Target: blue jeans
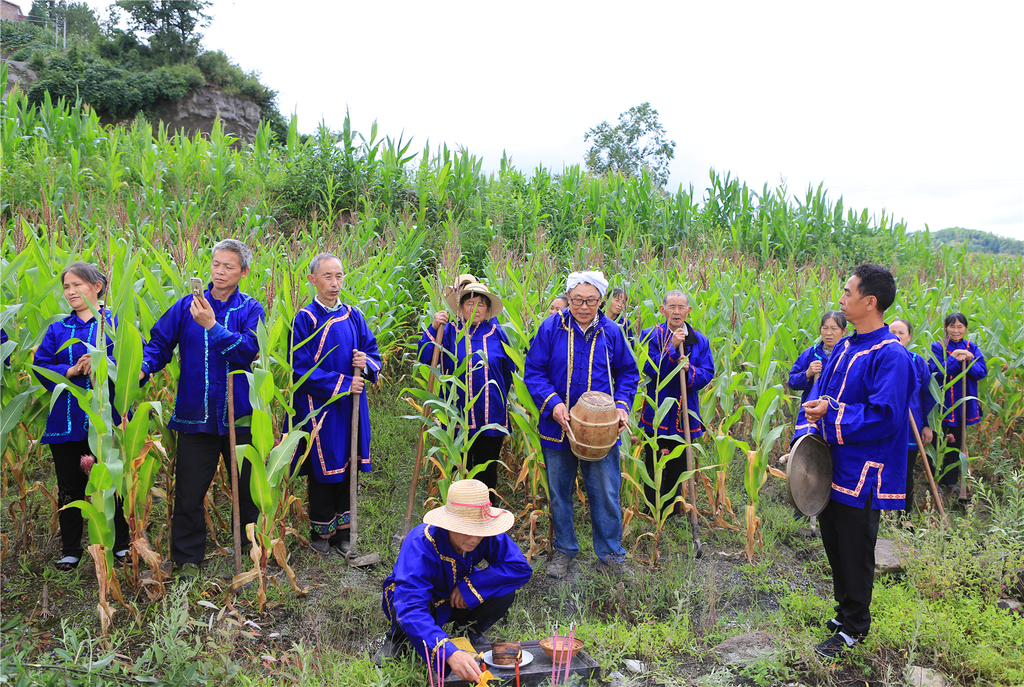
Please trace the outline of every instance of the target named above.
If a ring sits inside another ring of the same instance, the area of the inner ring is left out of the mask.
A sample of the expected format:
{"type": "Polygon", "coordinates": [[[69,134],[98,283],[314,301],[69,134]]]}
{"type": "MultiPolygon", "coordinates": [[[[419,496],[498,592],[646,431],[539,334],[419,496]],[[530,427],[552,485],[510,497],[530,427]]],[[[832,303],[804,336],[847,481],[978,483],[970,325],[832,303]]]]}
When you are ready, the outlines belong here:
{"type": "Polygon", "coordinates": [[[615,446],[601,461],[581,461],[569,450],[543,448],[551,502],[551,512],[555,537],[554,548],[574,558],[579,548],[574,526],[573,511],[577,465],[582,472],[585,488],[591,511],[593,544],[596,556],[601,560],[623,561],[625,553],[621,543],[623,529],[620,501],[621,472],[619,447],[615,446]]]}

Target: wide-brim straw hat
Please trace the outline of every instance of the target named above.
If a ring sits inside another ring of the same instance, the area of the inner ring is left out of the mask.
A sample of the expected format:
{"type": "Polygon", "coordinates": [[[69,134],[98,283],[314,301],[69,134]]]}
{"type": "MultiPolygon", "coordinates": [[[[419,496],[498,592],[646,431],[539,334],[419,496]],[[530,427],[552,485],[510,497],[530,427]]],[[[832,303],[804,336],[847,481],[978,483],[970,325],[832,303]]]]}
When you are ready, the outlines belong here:
{"type": "Polygon", "coordinates": [[[463,296],[470,294],[475,294],[485,296],[490,300],[490,317],[497,317],[501,312],[503,308],[503,304],[501,298],[490,290],[486,285],[480,282],[473,282],[465,285],[461,290],[454,292],[446,297],[446,301],[450,309],[458,316],[461,312],[461,308],[460,304],[463,296]]]}
{"type": "Polygon", "coordinates": [[[422,519],[424,523],[464,535],[485,537],[498,535],[510,529],[514,523],[514,515],[509,511],[491,506],[488,488],[483,482],[473,479],[464,479],[451,484],[448,491],[446,504],[427,512],[422,519]]]}

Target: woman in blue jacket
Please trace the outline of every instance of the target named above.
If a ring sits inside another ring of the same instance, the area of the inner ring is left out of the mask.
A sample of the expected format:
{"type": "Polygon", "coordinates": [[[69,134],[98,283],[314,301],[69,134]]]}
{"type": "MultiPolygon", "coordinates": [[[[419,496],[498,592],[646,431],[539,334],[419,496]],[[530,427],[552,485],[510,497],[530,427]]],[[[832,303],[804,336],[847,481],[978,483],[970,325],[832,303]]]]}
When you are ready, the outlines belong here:
{"type": "Polygon", "coordinates": [[[980,423],[982,414],[980,403],[976,398],[955,406],[962,397],[962,378],[957,380],[966,362],[967,397],[977,397],[979,380],[987,376],[987,366],[983,355],[977,344],[967,340],[968,318],[958,311],[947,316],[944,322],[945,340],[933,343],[931,348],[932,358],[929,363],[929,369],[943,391],[940,416],[948,442],[938,484],[946,486],[953,485],[954,496],[959,497],[959,481],[960,475],[959,456],[963,443],[964,412],[966,414],[966,426],[980,423]]]}
{"type": "Polygon", "coordinates": [[[793,390],[801,391],[801,404],[807,401],[811,389],[815,380],[820,374],[824,365],[828,360],[835,344],[846,335],[847,321],[844,315],[839,311],[828,311],[821,317],[819,330],[821,341],[802,352],[792,367],[789,377],[789,387],[793,390]]]}
{"type": "MultiPolygon", "coordinates": [[[[69,571],[77,567],[84,553],[82,543],[83,517],[80,509],[63,507],[77,500],[85,500],[90,467],[94,461],[89,444],[89,418],[73,395],[65,389],[52,405],[41,442],[50,446],[57,480],[62,556],[55,564],[59,570],[69,571]]],[[[91,359],[85,342],[97,345],[98,324],[92,310],[99,311],[99,300],[107,289],[107,278],[93,265],[83,262],[72,262],[62,273],[63,294],[73,311],[70,315],[50,325],[35,353],[34,364],[67,379],[68,383],[90,390],[91,359]]],[[[123,560],[129,548],[129,532],[119,498],[114,516],[115,532],[114,552],[117,560],[123,560]]],[[[43,387],[52,392],[57,384],[37,372],[36,375],[43,387]]],[[[116,326],[116,318],[104,310],[105,327],[116,326]]],[[[113,341],[106,336],[108,357],[113,361],[113,341]]],[[[115,409],[112,419],[116,425],[121,421],[115,409]]],[[[112,381],[109,386],[111,400],[114,390],[112,381]]]]}
{"type": "Polygon", "coordinates": [[[502,309],[501,299],[482,283],[476,282],[467,285],[458,293],[449,298],[449,306],[459,314],[457,322],[447,327],[449,317],[447,311],[440,311],[434,315],[431,328],[424,332],[419,342],[419,361],[430,365],[434,349],[434,334],[439,326],[443,326],[442,349],[439,365],[443,373],[450,374],[469,356],[472,361],[461,380],[467,387],[458,391],[459,408],[464,411],[469,398],[468,431],[470,437],[475,437],[467,457],[467,469],[490,463],[474,477],[486,484],[489,489],[497,489],[497,466],[508,427],[508,394],[512,387],[514,364],[504,350],[509,338],[495,319],[502,309]]]}
{"type": "MultiPolygon", "coordinates": [[[[924,357],[910,351],[916,384],[916,391],[910,396],[909,407],[924,444],[930,443],[933,438],[933,431],[929,425],[929,416],[936,403],[930,391],[930,383],[931,375],[924,357]]],[[[905,517],[910,514],[914,501],[914,473],[919,449],[912,429],[908,439],[908,458],[905,506],[903,512],[905,517]]],[[[890,332],[899,338],[903,346],[909,349],[913,328],[908,320],[896,317],[888,327],[890,332]]]]}

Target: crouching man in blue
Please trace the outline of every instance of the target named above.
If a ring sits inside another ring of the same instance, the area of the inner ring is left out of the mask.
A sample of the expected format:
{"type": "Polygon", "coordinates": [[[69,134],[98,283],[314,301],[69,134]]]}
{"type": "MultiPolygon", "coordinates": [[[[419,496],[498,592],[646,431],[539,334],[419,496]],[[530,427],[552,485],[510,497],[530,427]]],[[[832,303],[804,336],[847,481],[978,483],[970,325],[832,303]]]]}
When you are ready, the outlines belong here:
{"type": "MultiPolygon", "coordinates": [[[[169,308],[152,327],[150,340],[144,351],[143,374],[153,374],[166,367],[178,348],[180,371],[175,410],[167,427],[177,432],[176,484],[172,525],[171,552],[179,577],[197,577],[205,555],[206,537],[204,501],[222,455],[230,457],[227,421],[227,376],[229,371],[248,370],[258,354],[257,325],[264,317],[264,310],[259,302],[238,290],[239,283],[250,271],[252,251],[238,240],[226,239],[213,246],[210,283],[201,298],[187,294],[169,308]]],[[[240,520],[243,533],[247,524],[256,521],[258,512],[250,493],[250,465],[248,461],[238,461],[242,464],[239,485],[240,520]]],[[[248,383],[244,375],[234,375],[234,406],[237,419],[251,415],[248,383]]],[[[238,446],[252,441],[248,430],[240,428],[236,434],[238,446]]]]}
{"type": "Polygon", "coordinates": [[[477,480],[467,479],[455,482],[449,487],[446,504],[427,513],[422,524],[412,529],[404,539],[394,570],[383,582],[382,609],[392,626],[374,660],[377,664],[413,649],[430,665],[436,665],[439,651],[448,668],[462,679],[476,684],[481,673],[479,666],[472,656],[454,645],[442,627],[452,623],[452,634],[465,634],[479,652],[491,643],[483,634],[507,613],[514,600],[516,591],[530,580],[533,572],[520,549],[505,532],[514,524],[514,516],[506,510],[491,507],[487,485],[477,480]],[[484,561],[488,564],[482,570],[477,566],[484,561]]]}
{"type": "MultiPolygon", "coordinates": [[[[370,416],[363,378],[354,376],[356,370],[373,381],[382,366],[376,339],[359,310],[338,300],[344,272],[340,260],[334,255],[322,253],[311,260],[308,281],[316,290],[315,299],[296,314],[292,329],[293,363],[293,382],[306,377],[295,396],[295,407],[299,417],[317,413],[305,426],[306,431],[312,432],[316,424],[320,427],[307,460],[299,470],[308,477],[310,545],[313,552],[347,554],[350,542],[350,465],[352,415],[355,397],[360,404],[357,457],[360,472],[370,472],[370,416]],[[329,403],[330,399],[340,394],[348,395],[329,403]]],[[[305,442],[296,450],[296,458],[305,452],[305,442]]]]}
{"type": "Polygon", "coordinates": [[[884,323],[884,313],[895,301],[896,283],[887,268],[866,264],[856,267],[840,301],[842,311],[857,333],[838,342],[801,410],[812,431],[821,435],[831,448],[833,467],[831,500],[819,517],[823,544],[832,570],[836,616],[825,625],[834,635],[816,647],[817,653],[832,660],[867,635],[871,625],[870,607],[874,576],[874,553],[881,510],[902,510],[905,499],[910,396],[917,391],[916,376],[908,351],[884,323]]]}
{"type": "Polygon", "coordinates": [[[619,431],[626,427],[639,380],[637,362],[621,328],[599,310],[608,285],[601,272],[573,272],[567,279],[568,308],[548,317],[541,325],[526,357],[524,380],[540,414],[539,431],[551,498],[555,553],[546,570],[548,577],[563,578],[579,549],[573,521],[573,504],[577,472],[582,472],[591,514],[594,551],[602,567],[616,575],[630,579],[634,576],[624,562],[625,552],[622,546],[622,515],[620,503],[621,471],[618,442],[600,461],[580,461],[570,448],[566,430],[569,423],[569,411],[584,393],[591,390],[607,393],[614,398],[619,417],[619,431]]]}

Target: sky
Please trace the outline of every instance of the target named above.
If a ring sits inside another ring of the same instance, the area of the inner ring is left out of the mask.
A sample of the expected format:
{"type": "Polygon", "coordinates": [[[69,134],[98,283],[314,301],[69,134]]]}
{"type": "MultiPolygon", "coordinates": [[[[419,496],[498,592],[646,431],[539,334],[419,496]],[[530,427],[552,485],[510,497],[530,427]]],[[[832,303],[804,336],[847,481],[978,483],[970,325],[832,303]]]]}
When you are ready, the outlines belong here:
{"type": "MultiPolygon", "coordinates": [[[[693,185],[701,198],[711,168],[737,177],[756,190],[785,183],[791,194],[802,196],[808,186],[823,183],[833,201],[842,195],[846,207],[893,215],[915,230],[962,226],[1024,240],[1024,49],[1018,30],[1024,23],[1024,2],[870,2],[616,2],[559,0],[503,2],[296,0],[214,0],[203,47],[221,50],[276,91],[281,112],[297,113],[300,131],[312,132],[321,120],[339,130],[348,108],[355,128],[367,134],[374,119],[380,135],[412,137],[414,147],[461,146],[483,159],[484,170],[496,170],[505,151],[520,170],[582,163],[588,146],[583,134],[604,120],[614,123],[629,107],[650,101],[676,148],[668,188],[693,185]]],[[[108,1],[88,0],[106,16],[108,1]]]]}

